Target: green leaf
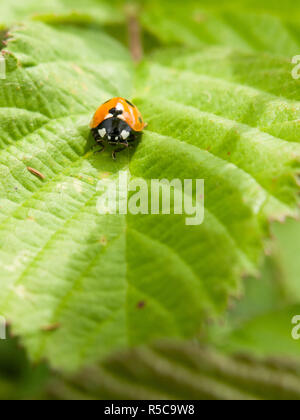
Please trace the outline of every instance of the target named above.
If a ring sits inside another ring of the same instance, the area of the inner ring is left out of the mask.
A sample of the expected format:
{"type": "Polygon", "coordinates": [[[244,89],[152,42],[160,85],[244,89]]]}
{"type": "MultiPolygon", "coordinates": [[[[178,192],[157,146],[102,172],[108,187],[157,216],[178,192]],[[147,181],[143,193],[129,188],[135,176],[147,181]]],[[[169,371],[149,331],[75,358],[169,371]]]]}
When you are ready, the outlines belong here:
{"type": "Polygon", "coordinates": [[[71,378],[65,383],[58,381],[54,382],[51,387],[55,397],[62,399],[72,397],[72,391],[75,399],[80,393],[81,398],[94,399],[129,399],[154,400],[158,399],[205,400],[300,400],[300,390],[299,364],[278,359],[257,359],[244,356],[229,357],[219,352],[203,348],[197,344],[187,343],[183,344],[167,342],[153,345],[147,348],[136,349],[130,352],[114,356],[105,362],[91,367],[71,378]]]}
{"type": "Polygon", "coordinates": [[[0,82],[0,171],[1,175],[0,194],[0,312],[12,322],[14,334],[20,335],[33,360],[46,358],[57,368],[74,369],[117,349],[145,343],[161,337],[187,338],[198,334],[205,318],[218,316],[226,308],[229,296],[238,294],[240,275],[256,271],[270,220],[296,215],[298,186],[296,182],[300,153],[297,121],[300,110],[292,85],[288,62],[280,58],[225,49],[206,49],[182,53],[172,51],[155,55],[139,67],[135,75],[128,53],[115,41],[95,28],[52,28],[40,23],[27,23],[14,30],[3,53],[7,60],[7,79],[0,82]],[[185,226],[185,215],[100,216],[96,207],[100,192],[96,190],[98,181],[105,178],[115,179],[120,170],[129,172],[133,179],[205,179],[205,222],[199,227],[185,226]],[[149,126],[134,153],[121,153],[115,163],[108,152],[98,155],[92,154],[88,123],[97,106],[109,98],[118,95],[136,100],[149,126]],[[274,76],[265,87],[257,72],[262,66],[274,76]],[[45,176],[45,180],[34,177],[26,167],[35,168],[45,176]],[[286,82],[278,96],[278,77],[286,82]],[[220,74],[220,56],[226,58],[223,70],[220,74]],[[287,127],[284,133],[278,125],[278,120],[287,127]]]}

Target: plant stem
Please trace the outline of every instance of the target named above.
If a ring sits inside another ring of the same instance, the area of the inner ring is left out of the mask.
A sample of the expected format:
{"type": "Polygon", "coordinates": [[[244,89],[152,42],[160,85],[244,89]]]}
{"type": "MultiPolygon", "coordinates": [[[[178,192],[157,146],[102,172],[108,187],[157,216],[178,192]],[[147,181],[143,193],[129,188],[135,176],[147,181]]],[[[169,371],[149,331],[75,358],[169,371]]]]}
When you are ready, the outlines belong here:
{"type": "Polygon", "coordinates": [[[143,56],[143,50],[141,38],[141,29],[138,18],[138,11],[136,7],[127,7],[128,25],[128,29],[130,49],[133,60],[137,63],[142,60],[143,56]]]}

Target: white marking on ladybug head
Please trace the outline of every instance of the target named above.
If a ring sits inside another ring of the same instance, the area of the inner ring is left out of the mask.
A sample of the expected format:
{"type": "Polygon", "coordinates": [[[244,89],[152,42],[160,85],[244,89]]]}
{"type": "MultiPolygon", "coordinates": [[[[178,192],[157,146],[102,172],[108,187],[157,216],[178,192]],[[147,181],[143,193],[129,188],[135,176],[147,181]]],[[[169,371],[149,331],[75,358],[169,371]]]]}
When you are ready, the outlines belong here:
{"type": "Polygon", "coordinates": [[[125,121],[125,118],[123,114],[121,114],[116,117],[122,120],[125,121]]]}
{"type": "Polygon", "coordinates": [[[106,134],[106,130],[107,129],[103,128],[99,130],[98,131],[98,132],[101,138],[104,138],[106,134]]]}
{"type": "Polygon", "coordinates": [[[108,140],[111,140],[111,136],[108,136],[108,140]]]}
{"type": "Polygon", "coordinates": [[[105,119],[105,120],[113,117],[114,116],[110,113],[108,113],[104,119],[105,119]]]}
{"type": "Polygon", "coordinates": [[[116,110],[121,111],[123,112],[124,110],[124,108],[122,104],[120,103],[118,103],[116,107],[116,110]]]}
{"type": "Polygon", "coordinates": [[[129,137],[130,133],[126,130],[124,130],[121,132],[121,136],[123,140],[125,140],[129,137]]]}

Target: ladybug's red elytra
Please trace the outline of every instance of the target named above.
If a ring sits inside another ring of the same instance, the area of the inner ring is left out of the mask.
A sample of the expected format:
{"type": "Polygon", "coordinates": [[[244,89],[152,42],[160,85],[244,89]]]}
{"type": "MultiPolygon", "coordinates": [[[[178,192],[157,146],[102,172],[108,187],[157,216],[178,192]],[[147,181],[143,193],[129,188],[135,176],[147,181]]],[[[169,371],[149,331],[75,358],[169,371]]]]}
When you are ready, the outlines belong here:
{"type": "Polygon", "coordinates": [[[103,152],[106,143],[118,147],[112,152],[113,159],[117,159],[115,154],[129,147],[137,138],[142,132],[146,125],[143,120],[141,113],[136,106],[126,99],[120,97],[116,97],[107,101],[100,106],[95,113],[90,126],[93,135],[96,141],[103,148],[98,152],[103,152]]]}

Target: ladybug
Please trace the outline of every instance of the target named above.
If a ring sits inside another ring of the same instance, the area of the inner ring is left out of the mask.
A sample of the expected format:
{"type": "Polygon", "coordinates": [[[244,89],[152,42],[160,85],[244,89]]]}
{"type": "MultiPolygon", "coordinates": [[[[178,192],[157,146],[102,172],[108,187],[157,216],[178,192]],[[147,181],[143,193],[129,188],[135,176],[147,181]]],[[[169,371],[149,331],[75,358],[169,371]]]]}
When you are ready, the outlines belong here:
{"type": "Polygon", "coordinates": [[[116,97],[107,101],[100,106],[95,113],[90,125],[91,130],[96,142],[103,148],[98,152],[102,152],[105,148],[105,144],[109,144],[116,147],[112,154],[113,159],[116,160],[116,154],[129,147],[142,133],[143,129],[147,126],[144,122],[140,112],[136,106],[126,99],[120,97],[116,97]]]}

